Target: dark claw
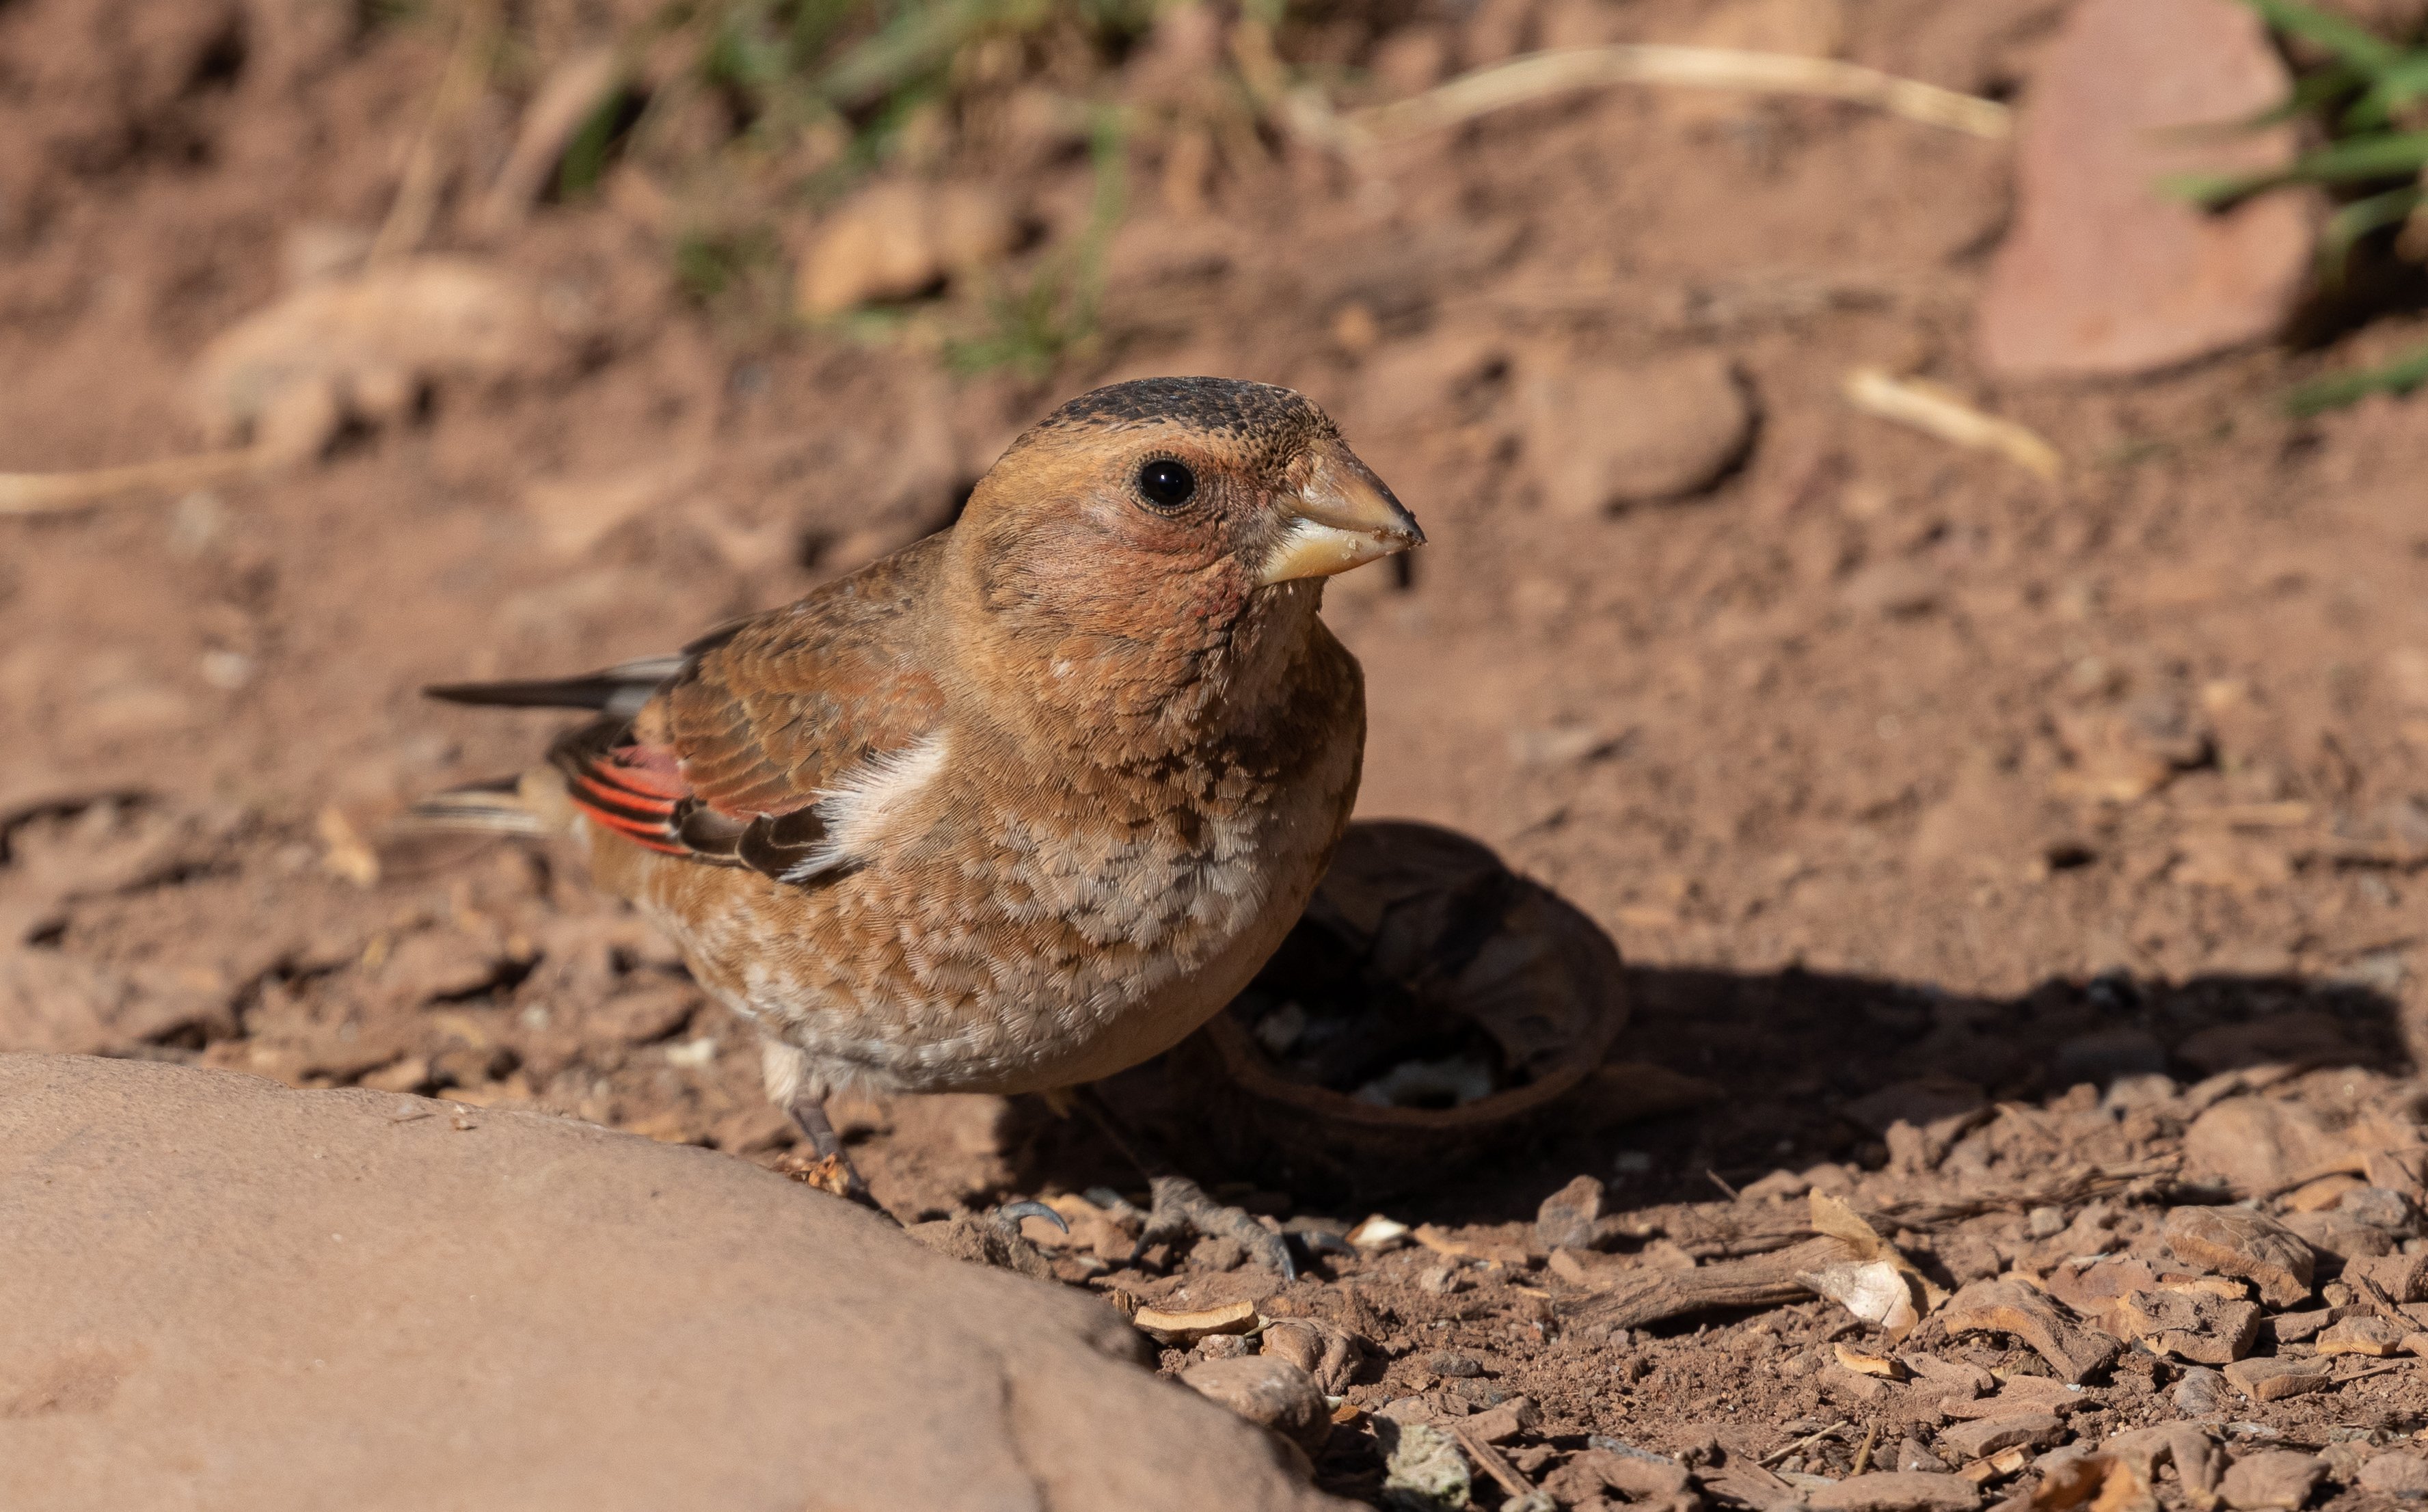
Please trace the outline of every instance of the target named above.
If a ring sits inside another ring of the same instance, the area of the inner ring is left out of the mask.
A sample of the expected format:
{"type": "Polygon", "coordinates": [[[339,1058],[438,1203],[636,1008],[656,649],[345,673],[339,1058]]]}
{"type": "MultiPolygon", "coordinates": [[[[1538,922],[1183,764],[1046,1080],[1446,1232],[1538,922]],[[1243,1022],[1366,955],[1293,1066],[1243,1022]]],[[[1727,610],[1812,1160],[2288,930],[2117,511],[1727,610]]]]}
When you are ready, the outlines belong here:
{"type": "Polygon", "coordinates": [[[1306,1229],[1294,1231],[1288,1236],[1296,1239],[1311,1257],[1324,1254],[1353,1256],[1358,1252],[1343,1237],[1325,1230],[1306,1229]]]}
{"type": "Polygon", "coordinates": [[[1046,1221],[1066,1236],[1070,1231],[1067,1222],[1050,1207],[1036,1200],[1023,1200],[998,1207],[992,1217],[996,1224],[1016,1234],[1021,1220],[1033,1216],[1046,1221]]]}

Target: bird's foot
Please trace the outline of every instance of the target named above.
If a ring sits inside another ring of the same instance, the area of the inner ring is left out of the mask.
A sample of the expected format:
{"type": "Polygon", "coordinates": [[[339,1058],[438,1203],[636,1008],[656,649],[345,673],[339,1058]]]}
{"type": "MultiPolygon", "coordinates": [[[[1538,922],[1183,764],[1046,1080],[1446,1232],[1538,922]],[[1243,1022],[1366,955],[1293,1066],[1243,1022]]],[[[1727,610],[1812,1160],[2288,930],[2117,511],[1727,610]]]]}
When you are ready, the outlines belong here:
{"type": "Polygon", "coordinates": [[[835,1195],[882,1214],[886,1211],[872,1196],[866,1183],[844,1149],[843,1142],[825,1113],[822,1098],[797,1093],[788,1100],[787,1109],[808,1142],[806,1148],[798,1146],[776,1167],[781,1174],[807,1186],[835,1195]]]}
{"type": "Polygon", "coordinates": [[[1284,1238],[1242,1209],[1215,1202],[1193,1180],[1178,1175],[1160,1175],[1151,1178],[1151,1207],[1133,1258],[1157,1243],[1171,1244],[1185,1237],[1229,1238],[1239,1243],[1253,1260],[1288,1280],[1295,1280],[1298,1270],[1284,1238]]]}
{"type": "Polygon", "coordinates": [[[1069,1225],[1062,1216],[1046,1204],[1034,1200],[1021,1200],[998,1206],[988,1214],[988,1221],[1009,1241],[1025,1241],[1020,1227],[1022,1220],[1030,1217],[1039,1218],[1050,1224],[1066,1236],[1071,1232],[1069,1225]]]}
{"type": "Polygon", "coordinates": [[[805,1154],[783,1163],[781,1170],[788,1178],[811,1188],[851,1200],[865,1202],[867,1195],[866,1186],[848,1159],[838,1153],[825,1156],[805,1154]]]}
{"type": "Polygon", "coordinates": [[[810,1151],[797,1150],[777,1164],[776,1169],[789,1179],[881,1213],[886,1210],[874,1199],[867,1185],[847,1156],[839,1151],[821,1156],[810,1151]]]}

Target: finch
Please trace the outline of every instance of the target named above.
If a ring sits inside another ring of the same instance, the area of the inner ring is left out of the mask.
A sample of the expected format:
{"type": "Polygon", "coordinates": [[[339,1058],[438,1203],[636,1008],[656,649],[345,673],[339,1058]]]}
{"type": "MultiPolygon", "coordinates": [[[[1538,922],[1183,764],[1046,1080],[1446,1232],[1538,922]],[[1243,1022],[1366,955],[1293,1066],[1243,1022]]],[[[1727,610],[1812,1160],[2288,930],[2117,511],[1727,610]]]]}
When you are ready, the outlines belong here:
{"type": "Polygon", "coordinates": [[[976,487],[957,523],[787,605],[721,628],[672,656],[561,681],[436,686],[430,694],[459,702],[596,710],[515,783],[441,795],[420,812],[441,824],[572,837],[599,887],[633,904],[679,943],[697,981],[763,1034],[767,1090],[801,1127],[831,1190],[861,1191],[822,1106],[833,1093],[1057,1092],[1110,1076],[1173,1047],[1244,988],[1297,920],[1352,815],[1366,731],[1362,670],[1319,618],[1323,578],[1422,543],[1418,523],[1311,401],[1280,386],[1210,377],[1118,383],[1074,399],[1016,439],[976,487]]]}

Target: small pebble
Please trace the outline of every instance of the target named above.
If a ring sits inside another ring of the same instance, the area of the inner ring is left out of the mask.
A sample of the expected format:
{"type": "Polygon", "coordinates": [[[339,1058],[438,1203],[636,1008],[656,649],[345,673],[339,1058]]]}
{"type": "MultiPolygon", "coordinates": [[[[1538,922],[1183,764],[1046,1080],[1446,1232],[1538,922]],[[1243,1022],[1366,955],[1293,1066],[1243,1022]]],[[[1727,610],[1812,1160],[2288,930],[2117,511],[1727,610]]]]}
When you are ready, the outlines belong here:
{"type": "Polygon", "coordinates": [[[2201,1367],[2188,1369],[2175,1388],[2173,1400],[2175,1410],[2181,1417],[2198,1419],[2209,1417],[2223,1410],[2227,1402],[2227,1382],[2218,1371],[2201,1367]]]}
{"type": "Polygon", "coordinates": [[[1473,1357],[1449,1351],[1440,1351],[1432,1356],[1427,1362],[1428,1368],[1437,1374],[1449,1378],[1471,1378],[1483,1375],[1483,1365],[1473,1357]]]}
{"type": "Polygon", "coordinates": [[[2026,1216],[2026,1233],[2035,1241],[2053,1238],[2066,1228],[2066,1219],[2061,1209],[2045,1206],[2031,1209],[2026,1216]]]}
{"type": "Polygon", "coordinates": [[[1454,1268],[1446,1265],[1430,1268],[1419,1273],[1416,1279],[1420,1290],[1438,1295],[1448,1295],[1462,1290],[1467,1283],[1456,1272],[1454,1268]]]}
{"type": "Polygon", "coordinates": [[[1900,1471],[1944,1472],[1950,1468],[1916,1438],[1909,1437],[1902,1441],[1896,1458],[1896,1467],[1900,1471]]]}
{"type": "Polygon", "coordinates": [[[2369,1226],[2388,1231],[2400,1231],[2408,1228],[2414,1219],[2409,1203],[2402,1194],[2388,1189],[2366,1186],[2345,1192],[2338,1203],[2338,1210],[2369,1226]]]}
{"type": "Polygon", "coordinates": [[[2324,1463],[2312,1455],[2288,1451],[2267,1451],[2239,1459],[2226,1471],[2222,1489],[2225,1504],[2240,1512],[2293,1512],[2306,1503],[2325,1471],[2324,1463]]]}
{"type": "Polygon", "coordinates": [[[2387,1453],[2371,1459],[2360,1468],[2356,1479],[2361,1489],[2386,1495],[2414,1497],[2428,1495],[2428,1459],[2413,1454],[2387,1453]]]}
{"type": "Polygon", "coordinates": [[[1333,1427],[1322,1396],[1307,1372],[1288,1361],[1265,1356],[1242,1356],[1238,1357],[1203,1360],[1181,1372],[1180,1381],[1249,1421],[1280,1433],[1311,1453],[1321,1449],[1333,1427]]]}
{"type": "Polygon", "coordinates": [[[1386,1457],[1383,1497],[1387,1505],[1424,1507],[1465,1507],[1472,1496],[1471,1477],[1464,1455],[1452,1433],[1426,1423],[1386,1421],[1376,1423],[1378,1438],[1386,1457]]]}

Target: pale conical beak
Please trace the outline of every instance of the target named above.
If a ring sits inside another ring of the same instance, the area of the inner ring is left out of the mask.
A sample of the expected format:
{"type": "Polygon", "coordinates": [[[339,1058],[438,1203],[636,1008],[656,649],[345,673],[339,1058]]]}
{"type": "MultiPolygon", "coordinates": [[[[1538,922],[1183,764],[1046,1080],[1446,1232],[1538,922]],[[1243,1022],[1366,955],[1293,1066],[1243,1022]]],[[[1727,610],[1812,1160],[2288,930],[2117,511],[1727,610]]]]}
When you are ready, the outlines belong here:
{"type": "Polygon", "coordinates": [[[1321,444],[1310,452],[1305,481],[1295,495],[1280,501],[1295,522],[1265,561],[1259,583],[1270,585],[1295,579],[1333,575],[1424,543],[1424,533],[1386,485],[1345,447],[1334,442],[1321,444]]]}

